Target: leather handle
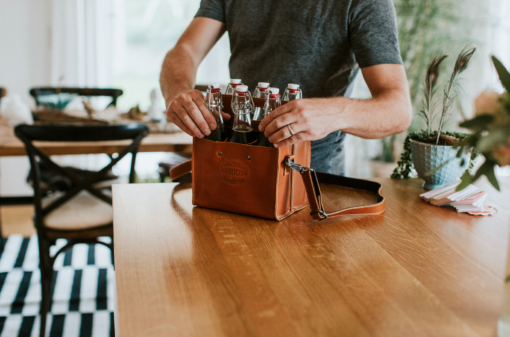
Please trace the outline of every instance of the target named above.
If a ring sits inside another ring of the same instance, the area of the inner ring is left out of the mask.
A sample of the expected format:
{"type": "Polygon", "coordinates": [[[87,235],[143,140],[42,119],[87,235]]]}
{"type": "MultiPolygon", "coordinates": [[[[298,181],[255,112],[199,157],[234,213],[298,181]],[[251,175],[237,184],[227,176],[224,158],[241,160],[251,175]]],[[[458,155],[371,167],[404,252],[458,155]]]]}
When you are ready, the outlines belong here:
{"type": "Polygon", "coordinates": [[[170,176],[172,181],[182,183],[186,183],[191,182],[191,179],[192,161],[190,160],[187,161],[182,163],[170,169],[170,176]]]}
{"type": "Polygon", "coordinates": [[[361,215],[370,215],[382,213],[385,209],[385,200],[382,194],[382,185],[376,182],[360,179],[350,178],[324,173],[316,172],[312,168],[307,168],[293,162],[290,157],[286,157],[285,164],[290,168],[299,172],[304,183],[312,212],[309,214],[316,220],[323,220],[330,217],[361,215]],[[328,213],[324,210],[322,194],[320,188],[320,183],[330,184],[373,192],[377,194],[378,198],[377,202],[374,204],[362,206],[351,207],[328,213]]]}

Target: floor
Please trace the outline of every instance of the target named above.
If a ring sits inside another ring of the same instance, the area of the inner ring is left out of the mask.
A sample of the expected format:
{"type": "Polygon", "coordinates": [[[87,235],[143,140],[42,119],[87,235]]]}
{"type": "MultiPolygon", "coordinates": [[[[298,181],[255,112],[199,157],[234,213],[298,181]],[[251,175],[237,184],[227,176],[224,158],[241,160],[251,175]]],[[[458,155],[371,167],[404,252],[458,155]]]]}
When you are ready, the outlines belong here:
{"type": "Polygon", "coordinates": [[[33,206],[29,205],[28,206],[24,205],[25,206],[2,206],[0,209],[1,223],[2,233],[4,237],[6,237],[12,234],[21,234],[25,237],[30,237],[30,235],[34,234],[35,230],[32,218],[34,209],[33,206]]]}

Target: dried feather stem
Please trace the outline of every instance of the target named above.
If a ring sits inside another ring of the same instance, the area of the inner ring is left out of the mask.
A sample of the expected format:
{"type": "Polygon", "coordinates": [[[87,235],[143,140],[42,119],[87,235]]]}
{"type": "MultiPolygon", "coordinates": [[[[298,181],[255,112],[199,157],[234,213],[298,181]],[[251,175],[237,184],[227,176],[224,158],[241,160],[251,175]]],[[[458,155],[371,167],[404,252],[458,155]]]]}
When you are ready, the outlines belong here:
{"type": "Polygon", "coordinates": [[[447,55],[438,55],[440,54],[434,56],[432,60],[428,66],[424,86],[423,84],[424,100],[423,104],[424,106],[424,110],[420,111],[421,115],[425,120],[427,125],[427,129],[428,135],[430,135],[431,129],[431,125],[434,118],[434,114],[433,101],[432,99],[435,92],[435,86],[439,77],[439,68],[441,64],[447,57],[447,55]]]}
{"type": "Polygon", "coordinates": [[[437,135],[436,140],[436,146],[439,142],[440,137],[445,116],[446,116],[449,109],[455,98],[455,96],[452,96],[452,91],[457,81],[460,74],[467,69],[470,60],[476,50],[476,48],[467,49],[467,45],[460,53],[456,61],[455,66],[450,79],[447,85],[444,90],[443,101],[443,107],[437,135]]]}

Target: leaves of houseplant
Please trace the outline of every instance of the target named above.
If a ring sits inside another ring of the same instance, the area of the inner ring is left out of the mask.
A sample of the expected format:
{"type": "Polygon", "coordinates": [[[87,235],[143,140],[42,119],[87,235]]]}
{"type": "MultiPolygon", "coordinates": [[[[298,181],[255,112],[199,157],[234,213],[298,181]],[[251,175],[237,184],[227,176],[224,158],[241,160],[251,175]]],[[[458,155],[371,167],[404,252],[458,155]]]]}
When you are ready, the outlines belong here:
{"type": "Polygon", "coordinates": [[[492,56],[492,59],[500,79],[502,84],[506,90],[506,91],[510,93],[510,74],[501,62],[494,56],[492,56]]]}

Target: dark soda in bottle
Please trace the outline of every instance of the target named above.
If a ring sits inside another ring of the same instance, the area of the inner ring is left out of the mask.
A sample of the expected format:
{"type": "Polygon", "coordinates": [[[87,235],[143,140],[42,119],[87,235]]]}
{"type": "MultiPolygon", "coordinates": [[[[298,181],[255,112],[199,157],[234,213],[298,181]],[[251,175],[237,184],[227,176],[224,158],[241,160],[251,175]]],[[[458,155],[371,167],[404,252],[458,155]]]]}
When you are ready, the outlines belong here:
{"type": "Polygon", "coordinates": [[[250,136],[252,136],[253,130],[251,123],[251,115],[254,105],[247,85],[238,85],[232,98],[231,106],[234,113],[234,123],[232,129],[232,135],[229,142],[243,144],[249,144],[250,136]]]}
{"type": "MultiPolygon", "coordinates": [[[[264,118],[268,115],[274,110],[281,106],[280,96],[279,95],[279,88],[268,88],[268,92],[265,103],[263,108],[264,118]]],[[[258,146],[269,147],[273,147],[273,145],[265,135],[263,132],[261,132],[259,138],[258,146]]]]}
{"type": "Polygon", "coordinates": [[[217,126],[215,130],[211,130],[211,134],[205,138],[209,140],[221,142],[226,140],[226,135],[225,128],[222,115],[223,104],[222,97],[220,90],[219,84],[209,84],[208,87],[205,100],[210,113],[214,116],[217,126]]]}

